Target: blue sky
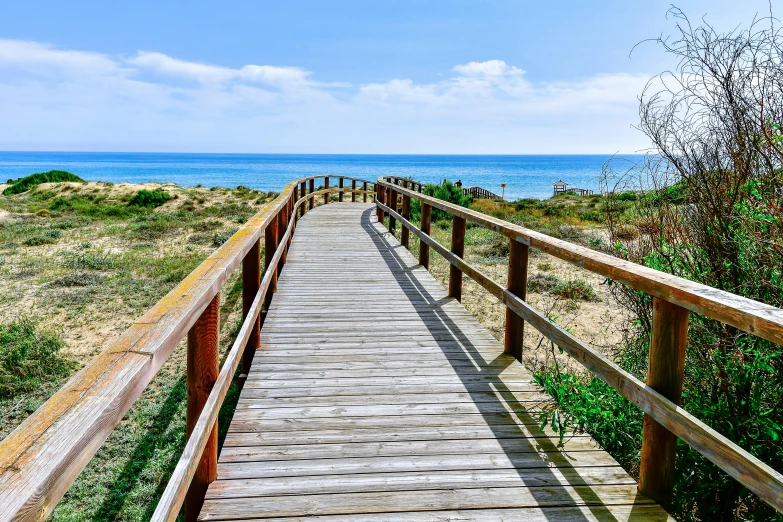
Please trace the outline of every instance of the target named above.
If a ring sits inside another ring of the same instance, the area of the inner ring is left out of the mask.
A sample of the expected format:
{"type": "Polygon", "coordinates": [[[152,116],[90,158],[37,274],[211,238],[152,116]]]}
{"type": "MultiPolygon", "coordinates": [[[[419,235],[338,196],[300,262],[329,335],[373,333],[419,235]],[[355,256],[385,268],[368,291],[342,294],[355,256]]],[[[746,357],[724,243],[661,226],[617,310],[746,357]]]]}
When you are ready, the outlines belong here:
{"type": "MultiPolygon", "coordinates": [[[[56,150],[359,153],[630,153],[648,146],[636,129],[637,97],[651,76],[674,65],[652,44],[645,44],[628,56],[636,42],[674,31],[673,19],[666,17],[668,1],[542,2],[488,0],[350,1],[290,1],[282,2],[9,2],[0,2],[0,145],[1,150],[56,150]]],[[[748,23],[756,13],[767,14],[769,5],[761,1],[691,1],[678,4],[693,20],[704,16],[721,30],[748,23]]]]}

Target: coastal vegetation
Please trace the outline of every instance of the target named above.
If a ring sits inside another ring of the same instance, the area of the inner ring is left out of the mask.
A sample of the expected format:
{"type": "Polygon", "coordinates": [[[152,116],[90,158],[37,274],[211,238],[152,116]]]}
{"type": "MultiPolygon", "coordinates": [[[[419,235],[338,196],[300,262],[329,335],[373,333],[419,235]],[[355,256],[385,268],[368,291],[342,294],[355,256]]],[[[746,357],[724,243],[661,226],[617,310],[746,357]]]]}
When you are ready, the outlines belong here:
{"type": "MultiPolygon", "coordinates": [[[[641,98],[639,126],[655,146],[654,153],[629,169],[611,161],[604,171],[604,185],[615,188],[603,202],[608,234],[608,250],[618,257],[775,306],[783,307],[783,205],[783,142],[781,138],[783,67],[783,37],[771,20],[756,21],[750,28],[721,34],[706,24],[694,28],[679,10],[671,12],[680,21],[678,38],[658,42],[680,65],[660,83],[652,82],[641,98]]],[[[779,346],[692,312],[689,331],[683,400],[684,408],[777,470],[783,470],[783,412],[782,405],[783,363],[779,346]]],[[[594,377],[565,370],[557,357],[552,356],[538,367],[537,379],[558,402],[560,409],[549,413],[543,421],[588,431],[629,470],[637,471],[643,415],[610,387],[594,377]]],[[[679,443],[673,511],[679,520],[782,520],[781,516],[685,443],[679,443]]],[[[628,320],[614,358],[626,369],[644,379],[652,325],[652,298],[623,285],[612,285],[612,298],[626,311],[628,320]]]]}
{"type": "MultiPolygon", "coordinates": [[[[601,182],[608,190],[601,196],[560,195],[545,201],[523,200],[512,203],[483,200],[468,203],[473,209],[643,265],[779,307],[783,307],[783,157],[782,36],[769,20],[756,21],[750,29],[720,34],[707,25],[693,27],[679,10],[672,10],[681,31],[676,41],[658,40],[680,63],[665,83],[652,82],[640,102],[640,127],[656,147],[643,161],[628,167],[619,158],[606,164],[601,182]]],[[[783,385],[783,363],[780,346],[691,312],[682,407],[777,470],[783,470],[783,411],[780,390],[783,385]]],[[[649,295],[578,270],[564,278],[564,265],[532,248],[528,279],[528,301],[574,335],[598,348],[643,381],[646,377],[652,325],[652,300],[649,295]],[[605,308],[604,330],[588,323],[598,318],[591,302],[597,301],[605,308]],[[581,281],[564,291],[568,282],[581,281]]],[[[644,414],[614,389],[570,360],[557,346],[526,329],[524,358],[539,384],[555,399],[556,407],[542,413],[541,422],[564,434],[566,429],[588,432],[634,476],[638,476],[644,414]]],[[[691,447],[679,441],[673,513],[678,520],[783,520],[782,516],[691,447]]],[[[508,257],[507,239],[492,232],[469,227],[465,235],[466,259],[496,281],[504,283],[508,257]]],[[[504,307],[469,279],[464,281],[463,304],[502,340],[504,307]]],[[[433,254],[431,271],[445,284],[448,280],[448,262],[433,254]]],[[[450,221],[441,219],[431,230],[442,245],[450,241],[450,221]]],[[[419,249],[415,238],[411,250],[419,249]]]]}
{"type": "MultiPolygon", "coordinates": [[[[248,189],[192,188],[152,184],[141,185],[46,181],[12,196],[0,196],[0,283],[4,290],[0,298],[0,438],[4,437],[55,392],[76,371],[81,368],[184,277],[270,199],[270,195],[248,189]],[[151,194],[156,205],[130,204],[135,198],[143,204],[151,199],[137,194],[151,194]],[[161,193],[170,195],[159,204],[161,193]]],[[[182,343],[58,505],[50,520],[148,520],[185,443],[185,355],[182,343]]],[[[227,284],[221,298],[222,350],[234,338],[241,314],[241,280],[235,275],[227,284]]],[[[221,438],[225,432],[238,394],[233,388],[221,416],[221,438]]]]}
{"type": "Polygon", "coordinates": [[[8,180],[9,186],[3,190],[3,195],[8,196],[21,193],[43,183],[56,182],[84,182],[84,180],[69,172],[58,170],[53,170],[47,172],[32,174],[16,180],[8,180]]]}

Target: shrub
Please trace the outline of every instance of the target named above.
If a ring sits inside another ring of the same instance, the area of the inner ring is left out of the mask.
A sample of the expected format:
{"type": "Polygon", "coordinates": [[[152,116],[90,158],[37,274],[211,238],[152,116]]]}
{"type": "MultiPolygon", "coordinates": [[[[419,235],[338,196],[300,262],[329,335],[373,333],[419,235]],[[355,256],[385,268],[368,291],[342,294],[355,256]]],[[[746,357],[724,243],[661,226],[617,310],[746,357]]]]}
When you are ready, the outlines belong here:
{"type": "Polygon", "coordinates": [[[554,275],[550,274],[535,273],[528,277],[527,286],[528,291],[541,293],[542,292],[547,292],[552,290],[561,284],[561,280],[554,275]]]}
{"type": "Polygon", "coordinates": [[[102,281],[103,277],[97,274],[86,272],[78,272],[74,273],[71,273],[54,280],[51,284],[55,286],[68,287],[84,287],[93,285],[102,281]]]}
{"type": "MultiPolygon", "coordinates": [[[[426,185],[423,190],[423,194],[451,203],[468,208],[472,200],[470,196],[465,194],[462,189],[448,181],[444,181],[439,187],[431,184],[426,185]]],[[[432,219],[437,221],[445,219],[452,219],[449,213],[433,208],[432,211],[432,219]]],[[[416,215],[420,215],[420,202],[415,199],[412,203],[412,215],[414,215],[413,203],[416,202],[416,207],[415,211],[416,215]]]]}
{"type": "Polygon", "coordinates": [[[632,192],[624,192],[615,196],[615,198],[619,201],[636,201],[638,198],[637,194],[636,194],[632,192]]]}
{"type": "Polygon", "coordinates": [[[171,195],[167,192],[160,188],[157,188],[151,191],[144,189],[138,191],[129,201],[127,205],[148,208],[155,208],[162,205],[171,199],[171,195]]]}
{"type": "Polygon", "coordinates": [[[33,174],[16,180],[12,185],[8,187],[3,191],[3,195],[8,196],[21,193],[43,183],[52,182],[80,182],[84,183],[85,181],[79,177],[69,172],[58,170],[53,170],[46,172],[33,174]]]}
{"type": "Polygon", "coordinates": [[[0,323],[0,399],[15,397],[20,393],[31,391],[52,380],[68,376],[77,364],[59,353],[66,345],[59,333],[50,328],[42,327],[40,323],[30,318],[23,317],[6,324],[0,323]]]}
{"type": "Polygon", "coordinates": [[[50,229],[45,231],[40,234],[27,238],[23,243],[24,245],[29,246],[37,246],[47,244],[52,244],[56,243],[58,239],[62,236],[62,232],[57,229],[50,229]]]}
{"type": "Polygon", "coordinates": [[[67,268],[78,269],[107,270],[115,268],[116,262],[108,255],[94,255],[81,252],[79,253],[67,252],[63,254],[65,258],[63,266],[67,268]]]}
{"type": "Polygon", "coordinates": [[[587,281],[581,280],[572,280],[570,281],[565,281],[560,283],[550,290],[550,293],[569,299],[594,302],[599,300],[592,287],[587,281]]]}
{"type": "Polygon", "coordinates": [[[226,231],[215,234],[213,238],[213,244],[215,247],[219,247],[229,240],[239,229],[237,228],[233,228],[226,231]]]}
{"type": "Polygon", "coordinates": [[[208,231],[217,229],[223,227],[223,222],[216,220],[206,220],[197,222],[192,225],[192,228],[197,231],[208,231]]]}
{"type": "Polygon", "coordinates": [[[613,230],[613,234],[616,238],[624,240],[634,240],[638,238],[640,234],[639,230],[636,226],[628,224],[620,224],[613,230]]]}
{"type": "Polygon", "coordinates": [[[536,265],[539,270],[546,272],[553,270],[554,266],[551,262],[545,261],[546,262],[541,262],[536,265]]]}

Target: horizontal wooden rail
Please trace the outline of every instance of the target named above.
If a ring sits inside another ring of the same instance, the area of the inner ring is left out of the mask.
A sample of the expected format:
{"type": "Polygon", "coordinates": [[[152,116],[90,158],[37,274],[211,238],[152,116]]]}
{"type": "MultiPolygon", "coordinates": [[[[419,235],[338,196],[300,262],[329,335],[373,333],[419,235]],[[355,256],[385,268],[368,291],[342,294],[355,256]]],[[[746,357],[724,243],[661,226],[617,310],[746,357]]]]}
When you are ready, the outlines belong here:
{"type": "Polygon", "coordinates": [[[499,233],[509,238],[539,249],[549,254],[664,300],[776,343],[783,345],[783,309],[746,298],[620,259],[591,249],[560,240],[526,228],[386,182],[378,180],[379,186],[393,187],[397,193],[411,197],[450,214],[499,233]]]}
{"type": "MultiPolygon", "coordinates": [[[[460,271],[470,277],[537,330],[629,400],[672,433],[687,443],[774,508],[783,512],[783,475],[775,470],[696,418],[649,386],[558,326],[519,297],[493,280],[418,228],[395,210],[378,201],[376,205],[410,231],[460,271]]],[[[459,207],[410,192],[410,195],[434,207],[449,212],[452,208],[466,210],[459,207]]],[[[469,214],[461,213],[468,221],[474,212],[469,214]]],[[[399,188],[394,189],[399,192],[409,192],[399,188]]]]}
{"type": "MultiPolygon", "coordinates": [[[[151,519],[155,522],[171,521],[176,519],[207,443],[208,439],[242,356],[243,352],[251,334],[253,325],[260,312],[261,306],[272,282],[273,270],[267,270],[262,280],[260,288],[256,295],[234,343],[226,359],[211,393],[201,413],[191,436],[175,469],[151,519]]],[[[292,236],[296,212],[292,212],[285,232],[269,264],[274,267],[280,260],[288,240],[292,236]]],[[[307,196],[298,200],[295,211],[309,198],[307,196]]]]}
{"type": "MultiPolygon", "coordinates": [[[[353,179],[377,188],[375,182],[354,178],[318,175],[299,179],[288,184],[274,201],[268,204],[239,229],[236,233],[130,327],[92,362],[76,374],[57,392],[0,443],[0,521],[41,520],[48,516],[79,474],[207,307],[218,294],[228,278],[257,244],[265,230],[284,211],[291,208],[294,189],[300,185],[314,187],[315,180],[327,177],[353,179]]],[[[303,199],[313,202],[312,192],[303,199]]],[[[284,240],[278,244],[287,246],[284,240]]]]}

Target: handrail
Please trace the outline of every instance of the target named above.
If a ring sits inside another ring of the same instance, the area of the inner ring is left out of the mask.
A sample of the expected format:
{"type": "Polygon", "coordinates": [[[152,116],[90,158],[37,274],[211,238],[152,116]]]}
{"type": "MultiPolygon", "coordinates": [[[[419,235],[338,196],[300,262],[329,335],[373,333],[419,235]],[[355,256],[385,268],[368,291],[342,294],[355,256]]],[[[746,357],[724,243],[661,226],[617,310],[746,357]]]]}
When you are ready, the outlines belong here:
{"type": "MultiPolygon", "coordinates": [[[[131,326],[91,363],[76,374],[57,392],[0,443],[0,521],[42,520],[47,516],[171,354],[177,345],[194,326],[219,293],[222,287],[241,262],[249,267],[258,264],[259,241],[263,232],[284,213],[293,221],[300,201],[309,199],[311,206],[315,195],[345,192],[371,194],[375,191],[336,187],[314,192],[314,180],[324,178],[327,186],[329,178],[347,179],[376,187],[373,181],[330,175],[318,175],[298,179],[289,183],[277,197],[252,217],[237,232],[131,326]],[[294,202],[294,195],[305,191],[309,181],[310,194],[294,202]],[[248,259],[252,252],[257,259],[248,259]]],[[[276,244],[274,262],[267,264],[266,286],[277,270],[271,270],[284,256],[290,234],[276,244]]],[[[249,310],[245,310],[245,318],[259,312],[256,298],[249,310]]],[[[257,327],[246,328],[244,324],[240,337],[251,336],[257,327]]],[[[235,356],[229,364],[239,364],[235,356]]]]}
{"type": "MultiPolygon", "coordinates": [[[[589,346],[555,324],[524,301],[524,289],[521,296],[502,286],[463,260],[461,254],[455,254],[429,235],[429,206],[452,213],[455,223],[452,244],[456,233],[464,233],[464,226],[458,227],[457,220],[467,220],[508,236],[512,241],[512,254],[509,264],[509,275],[520,270],[526,275],[526,267],[515,266],[513,242],[522,240],[551,253],[566,253],[558,257],[571,261],[578,259],[585,268],[607,275],[636,276],[634,288],[645,290],[658,284],[661,278],[670,286],[687,283],[691,289],[682,291],[675,300],[670,292],[660,292],[660,300],[695,305],[687,296],[695,296],[694,287],[701,292],[704,286],[625,261],[622,270],[610,271],[606,255],[552,238],[447,202],[422,195],[379,178],[377,209],[390,217],[390,232],[397,221],[421,240],[422,260],[425,249],[433,248],[450,263],[460,276],[466,274],[496,297],[521,319],[527,322],[642,410],[662,427],[663,433],[645,423],[640,480],[640,491],[666,506],[671,500],[674,450],[677,436],[683,440],[778,511],[783,511],[783,474],[778,472],[690,414],[679,406],[679,392],[668,397],[652,383],[644,383],[589,346]],[[422,228],[427,228],[427,233],[409,222],[409,198],[415,198],[422,202],[422,228]],[[397,212],[397,194],[403,195],[403,213],[397,212]]],[[[650,375],[655,373],[655,365],[666,365],[669,361],[658,361],[653,353],[656,343],[681,350],[682,360],[676,371],[683,372],[685,339],[687,335],[687,315],[685,315],[684,334],[660,340],[660,331],[668,318],[657,313],[654,317],[655,329],[651,344],[650,375]]],[[[744,316],[756,317],[742,309],[729,316],[720,314],[720,307],[710,306],[711,317],[726,322],[729,317],[741,324],[744,316]]],[[[731,307],[732,298],[740,297],[711,288],[715,292],[707,294],[713,301],[731,307]]],[[[775,322],[763,317],[765,338],[774,341],[781,338],[780,330],[774,331],[775,322]]],[[[506,351],[518,354],[521,347],[509,346],[509,329],[513,326],[507,314],[506,351]]],[[[783,311],[748,299],[740,298],[763,310],[773,309],[773,317],[780,315],[783,311]]],[[[682,387],[681,377],[678,383],[663,383],[682,387]]]]}
{"type": "MultiPolygon", "coordinates": [[[[157,507],[151,518],[151,522],[173,521],[177,518],[189,486],[195,474],[197,465],[205,450],[211,430],[214,425],[251,333],[252,328],[260,312],[261,306],[272,282],[272,271],[267,271],[264,276],[249,312],[226,359],[213,388],[207,400],[177,465],[169,480],[168,484],[158,503],[157,507]]],[[[339,192],[339,187],[313,192],[299,199],[295,204],[287,225],[286,230],[269,264],[274,267],[281,259],[287,243],[293,233],[297,210],[312,197],[325,194],[339,192]]],[[[364,191],[354,190],[359,193],[364,191]]]]}
{"type": "Polygon", "coordinates": [[[396,192],[422,201],[433,207],[499,233],[511,239],[539,249],[549,254],[661,299],[714,319],[775,343],[783,345],[783,309],[769,305],[653,269],[540,233],[506,221],[395,185],[379,179],[378,184],[387,187],[393,186],[396,192]]]}

